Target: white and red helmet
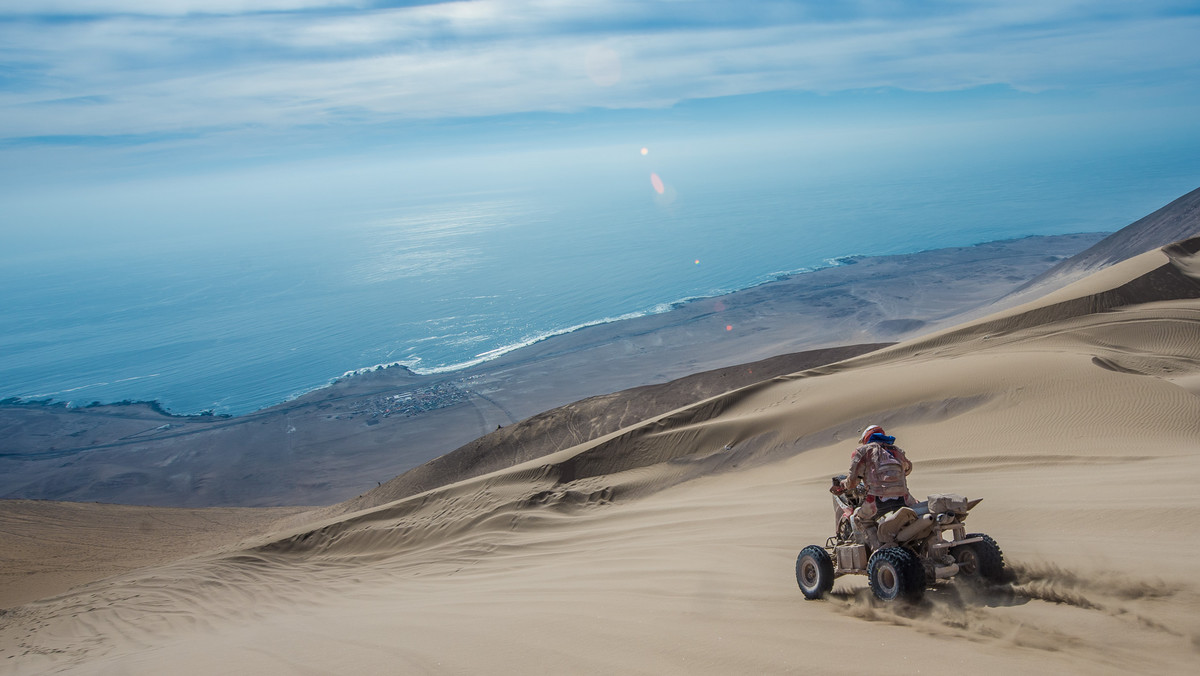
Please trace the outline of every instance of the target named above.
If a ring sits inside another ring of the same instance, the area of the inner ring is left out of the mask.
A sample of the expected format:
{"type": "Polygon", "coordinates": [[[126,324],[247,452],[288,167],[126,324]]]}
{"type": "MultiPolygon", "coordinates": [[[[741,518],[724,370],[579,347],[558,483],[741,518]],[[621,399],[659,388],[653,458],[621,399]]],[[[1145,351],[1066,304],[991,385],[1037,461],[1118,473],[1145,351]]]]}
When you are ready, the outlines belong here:
{"type": "Polygon", "coordinates": [[[860,444],[867,444],[871,436],[877,433],[884,434],[884,429],[878,425],[868,425],[862,432],[860,440],[860,444]]]}

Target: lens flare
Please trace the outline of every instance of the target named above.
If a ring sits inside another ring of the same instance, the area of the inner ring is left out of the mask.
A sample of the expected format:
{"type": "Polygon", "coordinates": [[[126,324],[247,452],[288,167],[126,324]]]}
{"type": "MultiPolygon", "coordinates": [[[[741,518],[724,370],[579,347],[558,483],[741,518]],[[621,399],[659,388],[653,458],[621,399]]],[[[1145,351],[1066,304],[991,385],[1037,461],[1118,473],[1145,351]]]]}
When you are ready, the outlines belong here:
{"type": "Polygon", "coordinates": [[[647,147],[642,147],[640,151],[640,153],[644,156],[648,155],[648,151],[649,152],[647,147]]]}
{"type": "Polygon", "coordinates": [[[662,180],[656,173],[651,173],[651,182],[654,189],[659,195],[664,194],[665,188],[664,184],[662,180]]]}
{"type": "Polygon", "coordinates": [[[700,260],[699,259],[695,259],[694,263],[696,264],[694,265],[698,265],[700,264],[700,260]]]}
{"type": "Polygon", "coordinates": [[[726,331],[731,331],[733,330],[733,326],[731,325],[727,325],[726,327],[726,331]]]}

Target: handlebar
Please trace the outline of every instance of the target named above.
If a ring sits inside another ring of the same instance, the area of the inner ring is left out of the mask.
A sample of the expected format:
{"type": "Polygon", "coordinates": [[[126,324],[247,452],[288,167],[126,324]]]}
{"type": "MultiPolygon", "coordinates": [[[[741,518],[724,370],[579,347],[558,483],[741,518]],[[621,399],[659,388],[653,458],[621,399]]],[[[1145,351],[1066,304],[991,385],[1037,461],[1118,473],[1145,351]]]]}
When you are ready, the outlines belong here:
{"type": "Polygon", "coordinates": [[[845,491],[844,487],[840,478],[835,476],[836,477],[832,477],[832,482],[829,490],[832,494],[837,495],[842,495],[845,491]]]}
{"type": "Polygon", "coordinates": [[[852,489],[847,489],[843,483],[848,476],[843,474],[832,477],[829,492],[835,495],[841,495],[849,493],[853,497],[862,498],[866,493],[866,485],[860,480],[852,489]]]}

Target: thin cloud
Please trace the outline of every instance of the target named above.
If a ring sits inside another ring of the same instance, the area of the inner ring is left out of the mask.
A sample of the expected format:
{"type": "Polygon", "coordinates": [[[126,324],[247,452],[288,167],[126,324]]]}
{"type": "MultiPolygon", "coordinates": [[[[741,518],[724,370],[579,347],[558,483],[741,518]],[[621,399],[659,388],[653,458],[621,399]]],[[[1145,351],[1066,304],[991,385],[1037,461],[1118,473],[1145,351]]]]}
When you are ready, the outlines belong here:
{"type": "Polygon", "coordinates": [[[1179,3],[1058,3],[1032,2],[879,4],[865,3],[731,3],[512,1],[390,3],[325,0],[276,0],[272,2],[177,0],[159,3],[50,0],[7,3],[0,16],[0,125],[9,139],[192,133],[196,130],[388,122],[598,108],[651,108],[693,99],[787,90],[827,93],[877,87],[937,92],[999,84],[1026,91],[1121,89],[1149,80],[1189,89],[1200,69],[1200,54],[1194,47],[1200,20],[1179,3]],[[589,77],[588,59],[599,47],[619,58],[618,79],[589,77]]]}
{"type": "Polygon", "coordinates": [[[93,17],[119,15],[173,16],[207,14],[237,14],[339,8],[364,8],[379,4],[363,0],[155,0],[151,3],[144,0],[7,0],[1,14],[8,15],[39,16],[66,16],[93,17]]]}

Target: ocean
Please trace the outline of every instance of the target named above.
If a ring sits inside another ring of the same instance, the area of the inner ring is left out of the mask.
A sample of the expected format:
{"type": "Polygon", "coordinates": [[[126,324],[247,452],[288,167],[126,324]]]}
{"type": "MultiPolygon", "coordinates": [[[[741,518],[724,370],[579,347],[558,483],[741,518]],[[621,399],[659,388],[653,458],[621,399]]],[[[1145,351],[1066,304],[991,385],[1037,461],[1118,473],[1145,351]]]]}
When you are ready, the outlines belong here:
{"type": "MultiPolygon", "coordinates": [[[[606,170],[559,182],[550,171],[537,181],[466,180],[434,190],[379,190],[359,182],[354,198],[328,199],[322,206],[255,203],[254,217],[271,225],[249,234],[203,226],[204,211],[178,215],[186,235],[163,237],[92,237],[86,246],[52,246],[5,254],[0,284],[0,396],[72,403],[155,400],[174,413],[242,414],[282,402],[354,371],[399,362],[419,373],[446,372],[477,364],[524,345],[588,325],[668,310],[673,303],[725,293],[832,264],[840,256],[902,253],[1026,236],[1116,230],[1196,187],[1200,176],[1195,154],[1176,149],[1141,155],[962,158],[952,161],[907,159],[836,168],[728,162],[725,172],[685,160],[652,162],[653,155],[630,160],[629,170],[606,170]]],[[[171,231],[172,205],[168,199],[156,215],[161,231],[171,231]]],[[[18,228],[44,228],[36,209],[26,208],[18,228]]]]}

